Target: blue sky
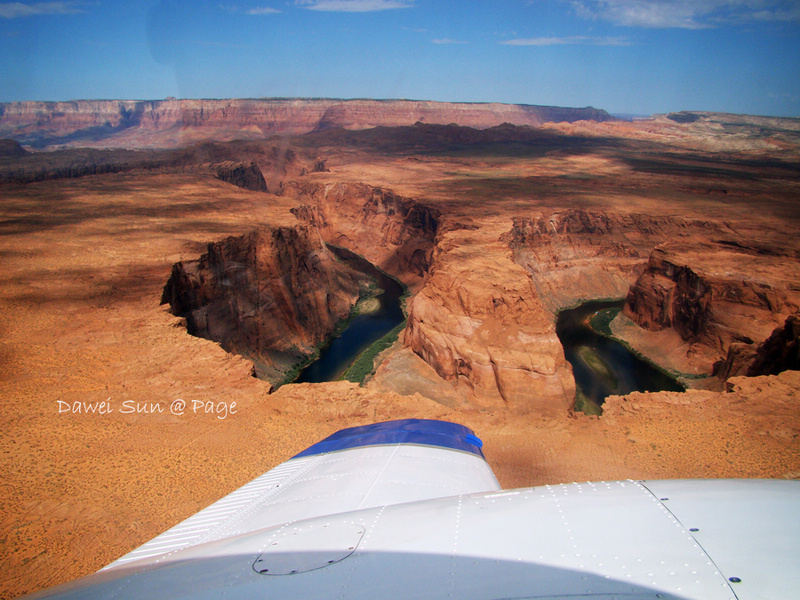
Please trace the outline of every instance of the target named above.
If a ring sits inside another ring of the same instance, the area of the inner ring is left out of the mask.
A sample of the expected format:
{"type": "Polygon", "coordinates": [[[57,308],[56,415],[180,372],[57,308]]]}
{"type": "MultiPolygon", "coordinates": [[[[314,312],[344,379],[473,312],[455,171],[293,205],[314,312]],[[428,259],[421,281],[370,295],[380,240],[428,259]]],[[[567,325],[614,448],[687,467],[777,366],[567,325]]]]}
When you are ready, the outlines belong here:
{"type": "Polygon", "coordinates": [[[49,1],[45,2],[0,2],[0,101],[29,100],[274,97],[396,98],[600,107],[614,113],[650,114],[681,110],[704,110],[800,117],[800,0],[127,0],[49,1]]]}

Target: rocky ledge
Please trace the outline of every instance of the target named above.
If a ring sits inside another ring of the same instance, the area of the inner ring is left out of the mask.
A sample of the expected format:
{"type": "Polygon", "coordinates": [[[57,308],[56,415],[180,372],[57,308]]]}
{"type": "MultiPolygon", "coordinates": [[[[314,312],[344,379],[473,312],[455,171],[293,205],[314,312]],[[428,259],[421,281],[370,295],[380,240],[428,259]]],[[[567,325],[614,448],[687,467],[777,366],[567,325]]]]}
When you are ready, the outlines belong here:
{"type": "Polygon", "coordinates": [[[232,237],[208,245],[207,252],[198,259],[175,264],[163,292],[162,303],[168,303],[174,315],[184,317],[190,334],[219,342],[228,351],[244,355],[253,361],[259,375],[274,384],[281,383],[292,369],[316,352],[317,348],[331,335],[340,321],[348,317],[362,290],[369,285],[367,277],[335,259],[315,229],[304,225],[293,227],[265,227],[244,236],[232,237]]]}
{"type": "Polygon", "coordinates": [[[753,374],[771,374],[775,365],[768,367],[766,357],[776,353],[769,349],[782,344],[780,330],[785,330],[788,343],[794,330],[792,317],[800,314],[800,264],[793,252],[776,247],[741,241],[737,243],[667,243],[655,249],[650,256],[646,269],[631,288],[626,299],[625,314],[641,327],[651,331],[674,330],[689,347],[700,346],[713,358],[726,361],[726,366],[718,366],[715,371],[723,377],[740,374],[753,367],[753,374]],[[757,354],[763,359],[757,362],[753,363],[757,354]]]}

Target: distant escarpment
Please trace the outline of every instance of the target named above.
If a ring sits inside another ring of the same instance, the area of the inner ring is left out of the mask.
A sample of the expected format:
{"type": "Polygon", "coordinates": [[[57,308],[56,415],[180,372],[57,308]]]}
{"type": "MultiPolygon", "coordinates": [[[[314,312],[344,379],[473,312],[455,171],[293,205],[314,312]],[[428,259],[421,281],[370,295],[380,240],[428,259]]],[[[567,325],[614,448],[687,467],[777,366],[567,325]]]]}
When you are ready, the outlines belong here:
{"type": "Polygon", "coordinates": [[[737,374],[770,374],[780,364],[793,364],[775,348],[783,345],[782,339],[791,340],[794,327],[792,317],[800,313],[800,261],[794,251],[766,244],[740,242],[736,244],[726,243],[683,244],[674,242],[664,244],[653,251],[642,274],[631,288],[626,301],[625,314],[640,326],[652,331],[672,329],[689,345],[701,345],[723,362],[715,370],[723,378],[737,374]]]}
{"type": "Polygon", "coordinates": [[[292,211],[298,218],[315,226],[327,242],[344,247],[363,256],[372,263],[414,289],[419,287],[430,268],[437,235],[440,225],[440,212],[436,209],[412,199],[400,196],[390,191],[359,183],[344,183],[324,185],[295,181],[287,184],[285,193],[298,199],[302,204],[292,211]]]}
{"type": "Polygon", "coordinates": [[[5,140],[6,154],[0,153],[0,183],[27,183],[46,180],[74,178],[111,173],[138,171],[161,172],[209,172],[219,179],[245,188],[280,193],[285,178],[325,169],[325,161],[312,152],[300,154],[288,145],[266,142],[201,142],[183,148],[153,150],[103,150],[91,148],[72,148],[40,152],[28,152],[12,140],[5,140]]]}
{"type": "Polygon", "coordinates": [[[403,100],[266,99],[190,100],[167,99],[150,101],[118,101],[86,100],[67,102],[16,102],[0,104],[0,135],[36,147],[71,145],[123,148],[174,147],[206,139],[221,141],[237,139],[255,139],[274,134],[299,134],[331,128],[364,129],[380,126],[402,126],[416,123],[455,124],[482,129],[506,123],[535,126],[548,122],[572,122],[582,120],[606,121],[614,118],[604,111],[592,108],[569,108],[489,103],[455,103],[403,100]]]}
{"type": "Polygon", "coordinates": [[[613,214],[595,210],[575,209],[515,218],[511,229],[503,238],[511,248],[514,261],[530,273],[538,296],[547,308],[554,312],[590,299],[626,297],[630,286],[643,271],[649,256],[655,246],[667,239],[715,235],[728,231],[726,227],[707,221],[638,214],[613,214]]]}
{"type": "Polygon", "coordinates": [[[169,303],[172,313],[185,318],[189,333],[219,342],[223,348],[253,360],[259,375],[275,384],[281,383],[290,371],[314,353],[333,332],[340,321],[348,317],[362,290],[369,285],[368,278],[334,258],[313,226],[300,225],[295,227],[265,227],[241,237],[232,237],[208,245],[207,252],[198,259],[175,264],[163,292],[162,303],[169,303]]]}

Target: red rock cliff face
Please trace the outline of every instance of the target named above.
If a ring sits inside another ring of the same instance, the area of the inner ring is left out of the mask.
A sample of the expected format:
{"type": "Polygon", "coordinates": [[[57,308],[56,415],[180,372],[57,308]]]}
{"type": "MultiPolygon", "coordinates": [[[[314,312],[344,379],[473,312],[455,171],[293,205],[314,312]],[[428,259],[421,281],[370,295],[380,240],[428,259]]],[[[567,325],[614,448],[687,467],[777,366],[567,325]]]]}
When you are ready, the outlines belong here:
{"type": "Polygon", "coordinates": [[[601,121],[613,119],[604,111],[592,108],[566,108],[523,105],[450,103],[401,100],[326,100],[283,99],[179,100],[170,99],[154,101],[15,102],[0,104],[0,136],[36,145],[76,144],[115,147],[169,147],[203,139],[225,140],[252,137],[257,138],[276,133],[304,133],[330,127],[362,129],[380,126],[412,125],[418,121],[435,124],[456,124],[478,128],[494,127],[503,123],[537,126],[547,122],[601,121]]]}
{"type": "Polygon", "coordinates": [[[714,375],[724,380],[737,376],[746,376],[775,375],[787,370],[800,370],[800,317],[794,315],[787,318],[783,326],[776,328],[768,338],[760,343],[732,342],[729,346],[726,358],[714,365],[714,375]]]}
{"type": "Polygon", "coordinates": [[[569,409],[574,398],[574,383],[555,332],[552,314],[542,307],[526,272],[506,258],[509,253],[493,227],[466,226],[443,220],[437,209],[379,188],[360,184],[334,184],[323,186],[293,181],[286,190],[302,202],[295,215],[319,228],[325,240],[351,249],[406,283],[416,293],[410,304],[404,344],[434,368],[441,377],[452,384],[464,401],[478,407],[504,408],[519,412],[557,413],[569,409]]]}
{"type": "Polygon", "coordinates": [[[361,255],[386,272],[396,277],[413,289],[418,289],[430,267],[437,234],[440,224],[440,214],[438,210],[411,199],[369,185],[352,183],[320,185],[292,181],[284,192],[302,201],[301,206],[292,211],[301,219],[317,227],[326,241],[349,249],[361,255]]]}
{"type": "Polygon", "coordinates": [[[510,232],[502,237],[512,249],[514,261],[529,272],[541,301],[553,312],[589,299],[626,297],[630,286],[643,271],[648,257],[655,246],[667,239],[715,235],[728,231],[724,226],[705,221],[637,214],[614,214],[576,209],[516,218],[510,232]]]}
{"type": "Polygon", "coordinates": [[[313,352],[334,330],[338,322],[347,317],[358,298],[360,288],[368,283],[365,277],[335,259],[326,248],[317,231],[307,226],[264,228],[241,237],[233,237],[208,245],[208,251],[197,260],[177,263],[164,290],[162,302],[170,304],[173,314],[185,317],[190,334],[218,341],[226,350],[252,358],[263,376],[274,383],[281,381],[288,370],[313,352]]]}
{"type": "Polygon", "coordinates": [[[456,394],[469,404],[483,408],[501,408],[521,413],[562,414],[573,404],[575,388],[570,368],[555,332],[553,315],[542,304],[528,274],[511,260],[507,245],[499,239],[507,224],[506,219],[490,219],[478,225],[464,226],[449,223],[440,228],[431,269],[423,287],[411,302],[404,344],[433,368],[442,378],[451,383],[456,394]]]}
{"type": "Polygon", "coordinates": [[[422,290],[412,300],[404,344],[429,364],[470,404],[482,408],[501,408],[520,413],[534,413],[543,415],[562,414],[571,407],[576,391],[569,364],[565,360],[550,314],[541,304],[525,272],[509,261],[492,257],[468,257],[458,248],[437,257],[433,273],[422,290]]]}
{"type": "Polygon", "coordinates": [[[645,270],[627,295],[625,314],[641,326],[650,330],[675,329],[686,342],[701,344],[711,349],[722,359],[733,342],[756,343],[764,340],[791,315],[797,314],[800,306],[800,263],[795,256],[788,256],[776,248],[769,252],[763,248],[741,244],[735,247],[725,244],[691,244],[669,243],[653,250],[645,270]]]}

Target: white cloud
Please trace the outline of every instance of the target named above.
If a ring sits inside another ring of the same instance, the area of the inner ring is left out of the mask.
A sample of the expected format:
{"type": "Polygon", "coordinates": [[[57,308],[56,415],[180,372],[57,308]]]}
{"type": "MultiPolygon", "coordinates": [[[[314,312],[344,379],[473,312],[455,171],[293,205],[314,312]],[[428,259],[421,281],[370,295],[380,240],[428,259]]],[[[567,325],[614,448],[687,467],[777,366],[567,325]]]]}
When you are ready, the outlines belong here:
{"type": "Polygon", "coordinates": [[[0,17],[9,19],[41,15],[51,15],[72,14],[84,12],[79,6],[80,3],[74,2],[47,2],[33,3],[11,2],[9,3],[0,3],[0,17]]]}
{"type": "Polygon", "coordinates": [[[256,7],[258,8],[253,8],[246,11],[246,14],[251,15],[260,15],[277,14],[282,12],[278,10],[270,7],[256,7]]]}
{"type": "Polygon", "coordinates": [[[449,39],[450,38],[440,38],[438,39],[434,39],[431,41],[435,44],[445,45],[456,44],[467,44],[470,42],[465,41],[449,39]]]}
{"type": "Polygon", "coordinates": [[[800,21],[800,1],[796,0],[562,0],[568,1],[579,16],[589,19],[597,19],[610,21],[618,25],[637,27],[702,29],[725,23],[738,23],[776,21],[800,21]]]}
{"type": "Polygon", "coordinates": [[[631,44],[624,38],[614,37],[565,36],[567,37],[548,37],[526,38],[513,39],[501,42],[500,43],[505,45],[520,46],[542,46],[565,45],[586,45],[609,46],[626,46],[631,44]]]}
{"type": "Polygon", "coordinates": [[[410,8],[414,6],[413,0],[296,0],[295,4],[311,10],[335,12],[373,12],[393,9],[410,8]]]}

